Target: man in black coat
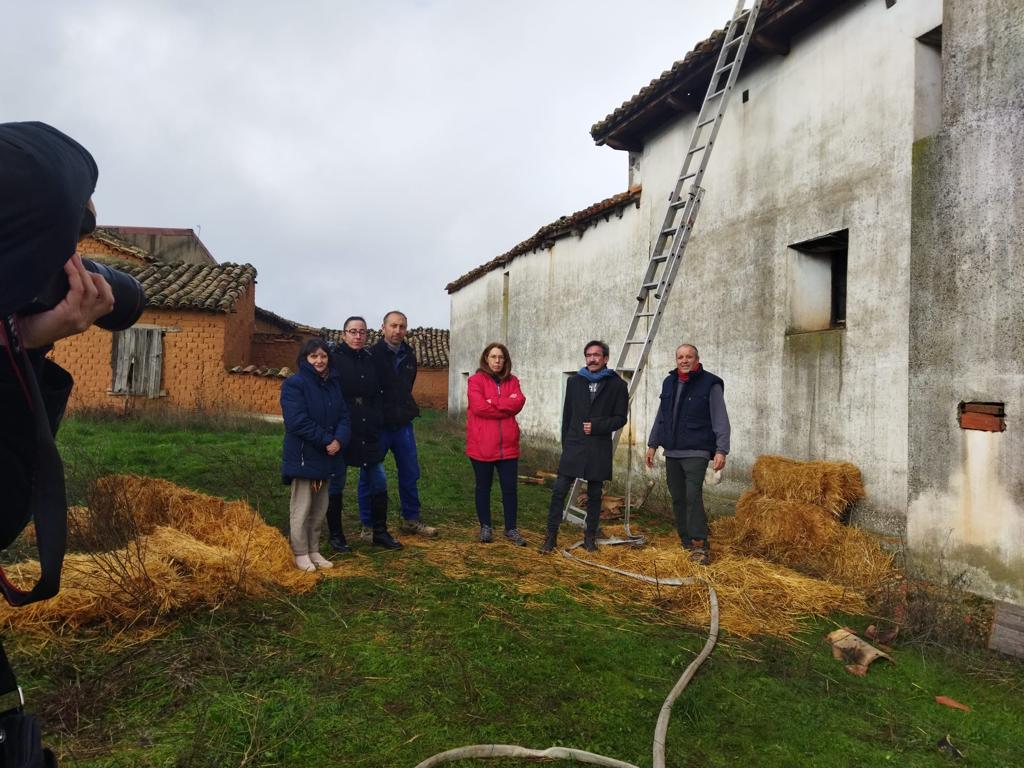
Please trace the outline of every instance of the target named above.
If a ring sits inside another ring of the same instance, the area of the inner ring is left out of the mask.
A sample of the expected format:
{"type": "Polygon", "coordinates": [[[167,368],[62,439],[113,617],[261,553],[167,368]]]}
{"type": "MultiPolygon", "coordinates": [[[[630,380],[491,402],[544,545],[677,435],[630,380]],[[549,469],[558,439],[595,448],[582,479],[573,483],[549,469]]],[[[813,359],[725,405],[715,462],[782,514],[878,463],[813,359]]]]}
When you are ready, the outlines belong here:
{"type": "Polygon", "coordinates": [[[584,345],[585,366],[567,382],[562,421],[562,452],[548,513],[547,534],[540,552],[550,552],[555,548],[566,495],[577,477],[586,480],[588,496],[584,545],[586,551],[596,551],[596,537],[601,509],[603,482],[611,479],[613,462],[613,433],[624,426],[628,417],[628,388],[622,378],[608,367],[609,347],[604,341],[593,340],[584,345]]]}
{"type": "MultiPolygon", "coordinates": [[[[381,339],[369,349],[381,365],[385,376],[383,396],[383,424],[380,433],[381,446],[385,456],[389,450],[395,458],[402,520],[400,530],[404,533],[432,538],[437,536],[437,529],[421,521],[421,506],[418,490],[420,471],[413,420],[421,414],[412,393],[417,374],[417,361],[415,352],[405,340],[408,322],[405,314],[393,309],[384,316],[381,331],[381,339]]],[[[365,527],[370,517],[370,485],[367,473],[362,471],[358,489],[360,517],[365,527]]]]}

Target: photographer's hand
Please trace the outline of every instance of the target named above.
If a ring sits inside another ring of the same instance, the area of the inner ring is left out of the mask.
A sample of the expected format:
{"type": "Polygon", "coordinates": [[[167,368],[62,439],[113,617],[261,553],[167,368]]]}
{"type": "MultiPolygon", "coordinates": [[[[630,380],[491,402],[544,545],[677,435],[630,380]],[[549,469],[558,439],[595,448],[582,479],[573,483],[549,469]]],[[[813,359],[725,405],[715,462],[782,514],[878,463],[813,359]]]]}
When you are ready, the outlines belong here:
{"type": "Polygon", "coordinates": [[[69,290],[63,300],[52,309],[38,314],[23,316],[20,321],[23,342],[26,348],[44,347],[60,339],[80,333],[87,329],[98,319],[110,313],[115,305],[111,288],[104,278],[85,269],[77,252],[63,267],[68,278],[69,290]]]}

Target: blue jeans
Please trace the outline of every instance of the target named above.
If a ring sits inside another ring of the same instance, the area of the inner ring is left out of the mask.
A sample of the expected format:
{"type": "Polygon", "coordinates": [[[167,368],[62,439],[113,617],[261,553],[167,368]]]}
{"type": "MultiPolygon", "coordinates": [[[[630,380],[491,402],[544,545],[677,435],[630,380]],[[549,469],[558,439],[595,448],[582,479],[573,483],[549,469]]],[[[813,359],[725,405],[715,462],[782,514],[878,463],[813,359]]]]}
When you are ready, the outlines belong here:
{"type": "MultiPolygon", "coordinates": [[[[390,450],[394,457],[397,470],[399,496],[401,504],[401,517],[406,520],[419,520],[421,507],[417,486],[420,470],[413,425],[410,423],[396,430],[380,430],[380,442],[386,454],[390,450]]],[[[370,526],[370,496],[377,492],[372,490],[370,486],[371,481],[365,469],[360,472],[358,489],[359,515],[363,525],[370,526]]],[[[383,473],[383,464],[378,465],[383,473]]]]}
{"type": "MultiPolygon", "coordinates": [[[[359,484],[360,500],[360,519],[363,526],[372,527],[372,521],[369,509],[369,496],[387,493],[386,473],[382,462],[360,469],[360,480],[359,484]],[[367,497],[367,511],[363,512],[361,495],[365,478],[367,497]]],[[[341,472],[331,478],[329,484],[329,492],[330,496],[342,494],[346,484],[347,472],[341,472]]]]}

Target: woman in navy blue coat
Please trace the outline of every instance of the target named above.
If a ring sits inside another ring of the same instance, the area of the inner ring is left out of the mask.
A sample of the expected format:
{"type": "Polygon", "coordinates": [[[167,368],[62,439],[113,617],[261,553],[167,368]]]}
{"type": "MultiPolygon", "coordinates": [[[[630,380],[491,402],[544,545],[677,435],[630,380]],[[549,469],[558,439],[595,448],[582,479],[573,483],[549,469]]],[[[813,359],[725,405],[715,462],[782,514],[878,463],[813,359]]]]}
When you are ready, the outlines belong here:
{"type": "Polygon", "coordinates": [[[339,378],[329,365],[329,355],[325,342],[317,339],[305,342],[297,358],[298,372],[284,381],[281,391],[280,402],[286,428],[281,469],[283,481],[291,484],[290,517],[290,541],[298,569],[307,571],[334,566],[319,553],[319,538],[328,503],[328,482],[339,475],[344,477],[345,467],[343,452],[350,440],[351,428],[348,410],[343,397],[339,378]]]}

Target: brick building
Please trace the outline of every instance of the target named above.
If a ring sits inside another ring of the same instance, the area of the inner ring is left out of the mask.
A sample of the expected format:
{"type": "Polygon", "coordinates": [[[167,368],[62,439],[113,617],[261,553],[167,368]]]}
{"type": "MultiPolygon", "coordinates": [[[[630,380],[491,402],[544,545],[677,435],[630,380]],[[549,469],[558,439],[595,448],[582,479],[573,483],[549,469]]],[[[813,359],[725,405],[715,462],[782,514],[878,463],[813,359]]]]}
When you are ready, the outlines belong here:
{"type": "MultiPolygon", "coordinates": [[[[255,306],[256,269],[250,265],[193,262],[163,263],[148,250],[123,238],[121,230],[103,227],[81,241],[78,252],[129,273],[141,282],[147,294],[147,306],[137,325],[127,331],[112,334],[97,328],[56,343],[53,359],[73,374],[76,383],[68,409],[110,410],[125,413],[155,409],[249,413],[280,416],[279,399],[281,381],[293,372],[298,351],[305,340],[319,336],[338,341],[341,332],[301,325],[255,306]]],[[[447,408],[448,330],[418,328],[410,331],[409,340],[422,364],[414,395],[425,408],[447,408]]],[[[198,242],[193,233],[180,239],[198,242]]],[[[134,227],[139,233],[158,231],[134,227]]]]}

